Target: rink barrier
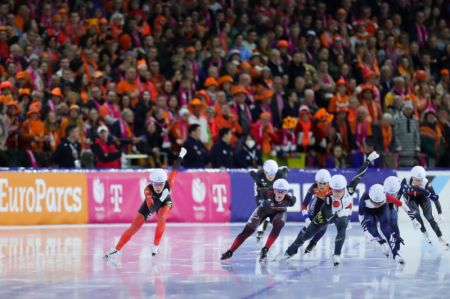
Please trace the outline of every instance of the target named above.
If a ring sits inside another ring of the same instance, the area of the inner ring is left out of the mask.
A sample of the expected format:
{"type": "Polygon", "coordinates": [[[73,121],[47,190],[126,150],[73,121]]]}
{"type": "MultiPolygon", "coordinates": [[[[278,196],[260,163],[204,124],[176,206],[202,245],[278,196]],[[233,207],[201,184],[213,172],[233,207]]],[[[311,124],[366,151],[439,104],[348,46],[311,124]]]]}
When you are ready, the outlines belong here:
{"type": "MultiPolygon", "coordinates": [[[[66,170],[40,170],[0,171],[0,225],[31,225],[105,223],[128,223],[134,218],[144,199],[143,191],[148,182],[149,169],[143,170],[80,170],[76,171],[66,170]]],[[[254,185],[247,170],[190,170],[179,172],[172,190],[173,207],[169,216],[169,222],[196,222],[200,223],[241,222],[246,221],[256,206],[254,198],[254,185]]],[[[288,209],[288,221],[303,221],[300,211],[300,199],[304,197],[309,187],[313,184],[316,170],[310,169],[291,169],[288,174],[291,192],[297,199],[296,204],[288,209]]],[[[351,221],[357,221],[358,198],[370,185],[383,182],[387,176],[398,174],[401,179],[409,172],[384,169],[369,169],[356,189],[351,221]]],[[[438,171],[428,171],[428,178],[439,195],[450,194],[450,170],[440,170],[438,171]]],[[[350,181],[357,170],[347,169],[338,171],[350,181]]],[[[449,199],[440,197],[445,217],[450,208],[449,199]]],[[[149,222],[155,222],[157,217],[150,217],[149,222]]],[[[330,170],[331,174],[337,174],[337,170],[330,170]]]]}

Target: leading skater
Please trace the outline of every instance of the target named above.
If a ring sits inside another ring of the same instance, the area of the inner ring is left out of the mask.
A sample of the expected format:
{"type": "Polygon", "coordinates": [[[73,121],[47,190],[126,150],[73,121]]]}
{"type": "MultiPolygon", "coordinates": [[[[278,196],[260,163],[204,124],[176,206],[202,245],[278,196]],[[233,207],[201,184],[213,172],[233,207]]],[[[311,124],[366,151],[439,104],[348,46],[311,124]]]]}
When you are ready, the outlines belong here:
{"type": "MultiPolygon", "coordinates": [[[[271,192],[274,181],[281,178],[286,179],[288,172],[288,168],[284,166],[279,167],[276,161],[272,160],[268,160],[263,163],[263,168],[259,170],[252,170],[249,172],[251,176],[255,183],[256,190],[255,194],[256,206],[259,206],[267,197],[267,192],[271,192]]],[[[259,242],[263,236],[266,229],[269,223],[269,219],[265,219],[264,221],[258,228],[256,236],[257,242],[259,242]]]]}
{"type": "Polygon", "coordinates": [[[151,216],[153,213],[157,213],[158,221],[154,237],[154,245],[152,251],[152,255],[155,256],[158,252],[160,241],[163,235],[167,218],[173,205],[170,190],[174,183],[176,174],[181,165],[183,159],[187,152],[187,150],[183,147],[180,151],[179,155],[172,170],[168,176],[167,173],[164,169],[154,169],[150,174],[150,184],[144,189],[145,199],[141,206],[130,227],[125,231],[123,233],[115,248],[105,255],[103,259],[107,259],[117,255],[123,247],[151,216]]]}
{"type": "Polygon", "coordinates": [[[312,222],[308,226],[306,230],[301,230],[296,239],[289,247],[284,254],[282,259],[287,259],[298,253],[298,248],[302,246],[305,241],[312,238],[326,228],[329,223],[335,223],[337,230],[337,235],[335,241],[335,248],[333,258],[333,262],[334,266],[338,266],[341,260],[340,258],[341,252],[345,239],[348,222],[348,217],[352,214],[353,200],[353,195],[356,190],[357,185],[367,171],[369,164],[380,156],[374,151],[367,158],[356,175],[348,185],[344,175],[335,175],[331,177],[329,184],[332,193],[327,195],[321,209],[314,218],[312,222]]]}
{"type": "Polygon", "coordinates": [[[272,223],[273,227],[264,247],[261,250],[260,257],[260,261],[264,261],[271,246],[274,243],[285,224],[287,216],[287,207],[293,206],[295,204],[296,198],[288,194],[289,188],[288,182],[284,179],[277,179],[273,184],[273,192],[271,191],[266,193],[266,197],[253,212],[243,230],[235,239],[229,250],[222,254],[221,260],[225,260],[231,258],[235,250],[252,234],[253,234],[262,221],[268,217],[272,223]]]}

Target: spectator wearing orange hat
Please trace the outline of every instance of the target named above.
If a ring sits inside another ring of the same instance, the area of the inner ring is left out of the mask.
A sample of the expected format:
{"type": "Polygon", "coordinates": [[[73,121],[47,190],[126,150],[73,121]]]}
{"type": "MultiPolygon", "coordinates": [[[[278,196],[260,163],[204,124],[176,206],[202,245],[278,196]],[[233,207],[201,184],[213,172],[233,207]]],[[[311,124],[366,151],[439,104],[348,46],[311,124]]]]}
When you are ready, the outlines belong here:
{"type": "Polygon", "coordinates": [[[252,117],[251,111],[246,102],[247,95],[247,91],[242,85],[237,85],[232,88],[232,94],[234,103],[233,104],[233,110],[238,116],[239,124],[243,130],[244,135],[245,134],[249,133],[251,126],[253,118],[252,117]]]}
{"type": "Polygon", "coordinates": [[[277,47],[280,52],[280,57],[284,66],[287,66],[290,62],[292,59],[288,52],[289,46],[289,42],[286,40],[279,40],[277,43],[277,47]]]}
{"type": "Polygon", "coordinates": [[[310,110],[306,105],[301,105],[298,111],[298,120],[296,129],[297,135],[297,140],[299,147],[300,152],[308,152],[311,147],[315,144],[314,133],[314,123],[312,120],[312,116],[310,110]]]}
{"type": "Polygon", "coordinates": [[[336,92],[331,99],[328,106],[328,111],[332,113],[335,113],[339,111],[337,110],[343,110],[348,109],[349,103],[349,98],[347,92],[347,84],[343,78],[342,78],[337,81],[336,86],[336,92]]]}
{"type": "Polygon", "coordinates": [[[231,109],[229,104],[223,103],[221,107],[221,114],[217,114],[215,117],[215,122],[219,131],[221,128],[226,128],[230,129],[231,135],[230,145],[235,146],[237,143],[238,137],[244,132],[239,124],[237,116],[231,109]]]}
{"type": "Polygon", "coordinates": [[[50,93],[50,99],[48,99],[43,107],[43,114],[47,116],[48,112],[56,112],[56,108],[62,101],[63,94],[62,93],[60,88],[59,87],[55,87],[57,88],[52,89],[50,93]]]}
{"type": "Polygon", "coordinates": [[[375,92],[372,85],[370,84],[366,84],[361,87],[360,97],[360,101],[362,106],[366,107],[369,114],[369,122],[374,123],[372,124],[378,123],[381,119],[382,114],[381,107],[380,103],[375,101],[375,92]]]}
{"type": "Polygon", "coordinates": [[[271,117],[272,117],[270,112],[262,112],[259,118],[259,120],[252,124],[251,129],[251,134],[255,139],[258,149],[260,149],[263,156],[270,156],[268,155],[274,156],[276,155],[275,146],[278,140],[277,132],[271,123],[271,117]]]}
{"type": "Polygon", "coordinates": [[[195,98],[189,103],[188,108],[190,112],[189,121],[189,125],[196,124],[200,125],[200,141],[204,143],[205,145],[207,144],[209,139],[208,128],[208,123],[205,114],[204,114],[206,110],[207,106],[202,100],[195,98]]]}
{"type": "Polygon", "coordinates": [[[40,111],[36,108],[32,107],[27,113],[27,118],[22,124],[20,131],[19,139],[21,148],[25,150],[30,160],[30,166],[35,167],[41,166],[42,161],[42,157],[44,145],[45,129],[44,123],[40,119],[40,111]]]}
{"type": "Polygon", "coordinates": [[[1,94],[7,96],[7,95],[11,95],[13,90],[13,86],[11,82],[9,81],[2,81],[4,82],[0,83],[0,88],[1,94]]]}
{"type": "Polygon", "coordinates": [[[437,85],[436,86],[436,93],[438,97],[442,97],[443,96],[447,93],[449,93],[450,82],[449,78],[449,70],[447,69],[442,69],[440,72],[440,79],[437,85]]]}
{"type": "Polygon", "coordinates": [[[206,88],[206,92],[207,92],[211,100],[215,103],[216,101],[216,92],[219,86],[217,81],[216,79],[212,77],[207,77],[204,83],[204,87],[206,88]]]}
{"type": "Polygon", "coordinates": [[[291,157],[296,153],[297,149],[297,141],[296,130],[299,119],[289,116],[283,119],[282,129],[278,130],[277,143],[277,153],[283,157],[291,157]]]}
{"type": "MultiPolygon", "coordinates": [[[[252,118],[254,119],[258,119],[261,114],[261,113],[266,112],[270,113],[272,116],[272,105],[271,105],[273,98],[273,91],[269,89],[261,89],[255,96],[255,104],[253,108],[251,109],[252,113],[252,118]]],[[[273,123],[273,120],[271,115],[271,123],[273,123]]]]}
{"type": "Polygon", "coordinates": [[[68,116],[62,118],[60,126],[60,132],[61,138],[65,138],[66,137],[65,132],[66,132],[66,128],[70,125],[76,126],[79,129],[80,133],[80,140],[84,140],[84,123],[82,115],[80,113],[80,108],[77,104],[73,104],[69,106],[69,111],[68,116]]]}
{"type": "Polygon", "coordinates": [[[231,100],[232,95],[231,94],[231,90],[233,82],[234,81],[232,77],[228,75],[224,75],[218,79],[219,88],[224,91],[227,98],[231,100]]]}

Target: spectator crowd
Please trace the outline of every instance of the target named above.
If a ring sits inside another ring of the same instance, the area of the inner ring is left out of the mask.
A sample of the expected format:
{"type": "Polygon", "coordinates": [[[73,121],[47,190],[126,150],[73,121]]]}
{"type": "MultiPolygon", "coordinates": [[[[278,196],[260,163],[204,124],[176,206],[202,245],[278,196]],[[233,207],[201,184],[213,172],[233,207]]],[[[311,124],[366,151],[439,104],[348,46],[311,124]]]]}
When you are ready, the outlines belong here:
{"type": "Polygon", "coordinates": [[[169,166],[183,145],[188,149],[184,166],[196,168],[213,167],[240,168],[255,167],[268,158],[292,161],[304,157],[304,167],[358,167],[368,152],[375,149],[382,154],[376,167],[409,167],[418,164],[430,167],[450,167],[450,81],[450,2],[442,0],[328,1],[302,0],[179,0],[175,1],[131,0],[91,0],[19,1],[9,0],[0,3],[0,167],[118,168],[124,161],[123,157],[139,153],[138,165],[145,167],[169,166]]]}

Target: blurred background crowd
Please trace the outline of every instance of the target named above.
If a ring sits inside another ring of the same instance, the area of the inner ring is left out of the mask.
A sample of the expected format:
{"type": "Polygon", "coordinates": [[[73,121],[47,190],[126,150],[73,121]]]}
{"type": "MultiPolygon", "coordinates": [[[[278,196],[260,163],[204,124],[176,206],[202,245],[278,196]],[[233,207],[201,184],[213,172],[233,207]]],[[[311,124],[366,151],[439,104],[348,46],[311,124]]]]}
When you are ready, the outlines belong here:
{"type": "Polygon", "coordinates": [[[196,168],[212,167],[241,168],[254,167],[269,157],[294,167],[358,167],[368,152],[375,149],[382,154],[375,167],[408,167],[418,164],[430,167],[450,167],[449,83],[450,57],[450,2],[442,0],[351,1],[277,0],[193,0],[159,1],[147,0],[21,1],[9,0],[0,3],[0,167],[116,168],[128,163],[143,167],[169,166],[183,144],[188,150],[185,166],[196,168]]]}

